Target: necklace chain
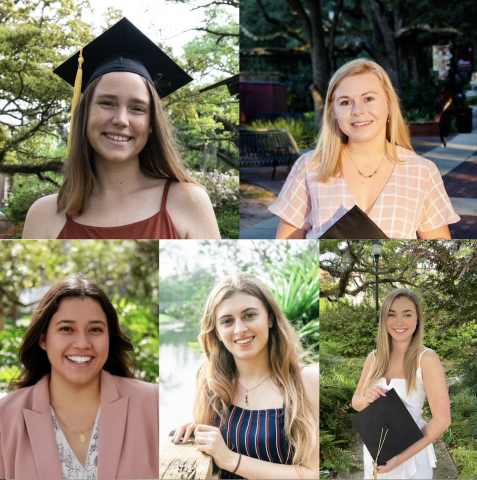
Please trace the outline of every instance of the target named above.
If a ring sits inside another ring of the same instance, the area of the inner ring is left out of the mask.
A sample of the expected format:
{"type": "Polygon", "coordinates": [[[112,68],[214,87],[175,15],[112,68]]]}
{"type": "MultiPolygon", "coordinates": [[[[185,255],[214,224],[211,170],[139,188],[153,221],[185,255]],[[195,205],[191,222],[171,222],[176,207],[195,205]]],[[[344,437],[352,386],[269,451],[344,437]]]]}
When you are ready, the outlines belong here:
{"type": "Polygon", "coordinates": [[[248,399],[248,392],[253,390],[259,386],[263,383],[269,378],[272,376],[270,375],[267,377],[254,387],[250,389],[246,389],[239,381],[237,378],[237,381],[241,387],[245,390],[245,402],[247,406],[249,406],[248,399]]]}
{"type": "Polygon", "coordinates": [[[346,150],[346,151],[348,155],[355,167],[359,174],[363,177],[367,179],[373,177],[378,171],[383,161],[386,154],[386,152],[383,156],[377,168],[372,174],[368,175],[364,175],[358,168],[356,164],[350,155],[347,149],[346,150]]]}
{"type": "Polygon", "coordinates": [[[96,419],[95,422],[89,428],[85,430],[80,432],[76,432],[67,427],[67,426],[63,420],[60,417],[56,411],[55,410],[55,414],[61,422],[70,432],[80,435],[80,442],[85,444],[86,440],[85,432],[87,432],[93,427],[96,422],[96,419]]]}

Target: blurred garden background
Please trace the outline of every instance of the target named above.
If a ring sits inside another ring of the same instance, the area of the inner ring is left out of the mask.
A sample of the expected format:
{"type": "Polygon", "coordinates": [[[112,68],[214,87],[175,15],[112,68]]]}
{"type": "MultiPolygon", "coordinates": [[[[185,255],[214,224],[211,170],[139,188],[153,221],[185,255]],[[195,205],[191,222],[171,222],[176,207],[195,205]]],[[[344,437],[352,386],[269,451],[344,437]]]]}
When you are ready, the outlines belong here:
{"type": "Polygon", "coordinates": [[[53,69],[124,16],[128,18],[193,77],[194,81],[165,99],[163,104],[176,130],[184,160],[196,179],[206,187],[214,206],[222,238],[238,238],[238,126],[239,118],[238,95],[238,1],[224,0],[219,2],[179,0],[94,0],[5,0],[0,3],[0,169],[0,238],[21,238],[23,222],[32,203],[40,197],[57,192],[62,181],[61,171],[65,160],[70,118],[70,108],[73,88],[53,73],[53,69]]]}
{"type": "MultiPolygon", "coordinates": [[[[419,295],[424,311],[424,345],[436,351],[442,361],[448,382],[451,405],[452,424],[442,436],[445,446],[457,470],[457,475],[449,478],[477,478],[477,245],[474,240],[446,241],[390,241],[383,241],[382,255],[379,259],[379,300],[380,306],[389,291],[402,287],[410,288],[419,295]]],[[[357,471],[362,457],[362,443],[356,441],[356,434],[350,419],[356,413],[351,406],[351,400],[357,386],[366,357],[375,347],[376,338],[375,281],[375,258],[372,252],[372,241],[325,241],[320,242],[321,292],[320,397],[321,478],[362,478],[362,472],[357,471]]],[[[430,420],[431,414],[426,400],[424,415],[430,420]]],[[[438,468],[445,460],[445,456],[438,455],[438,468]]],[[[435,473],[435,478],[448,478],[440,476],[435,473]]]]}
{"type": "Polygon", "coordinates": [[[160,353],[161,357],[160,390],[160,442],[166,441],[170,431],[178,426],[192,420],[192,411],[195,393],[197,371],[201,361],[202,350],[197,340],[205,302],[215,283],[227,275],[240,270],[257,275],[270,289],[286,316],[295,327],[309,354],[309,362],[318,359],[319,326],[319,242],[296,242],[283,240],[263,241],[198,241],[178,242],[160,241],[160,353]]]}
{"type": "Polygon", "coordinates": [[[98,283],[109,297],[117,311],[122,329],[131,340],[135,348],[133,353],[137,364],[136,377],[152,383],[158,383],[159,370],[158,275],[159,247],[157,241],[66,240],[62,241],[0,241],[0,346],[0,395],[5,394],[11,379],[19,373],[18,351],[25,331],[30,323],[33,312],[44,294],[59,281],[71,275],[82,273],[88,279],[98,283]]]}

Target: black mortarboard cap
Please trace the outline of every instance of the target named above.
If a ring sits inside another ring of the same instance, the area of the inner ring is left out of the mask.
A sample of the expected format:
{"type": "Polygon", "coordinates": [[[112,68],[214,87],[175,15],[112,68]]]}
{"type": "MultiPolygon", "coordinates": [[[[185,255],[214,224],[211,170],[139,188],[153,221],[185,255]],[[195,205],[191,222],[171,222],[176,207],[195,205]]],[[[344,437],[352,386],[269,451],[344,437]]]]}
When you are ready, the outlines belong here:
{"type": "MultiPolygon", "coordinates": [[[[155,88],[162,99],[190,82],[192,78],[168,56],[126,18],[123,18],[82,49],[83,62],[82,67],[83,72],[81,93],[90,82],[99,76],[108,73],[121,71],[137,73],[151,81],[159,80],[159,85],[155,88]]],[[[78,60],[81,52],[77,52],[53,71],[74,87],[78,68],[78,60]]]]}
{"type": "Polygon", "coordinates": [[[405,450],[419,440],[423,438],[423,434],[410,414],[394,389],[391,389],[386,392],[386,397],[381,397],[350,419],[351,420],[372,457],[375,460],[380,447],[380,440],[382,443],[382,447],[380,451],[377,464],[382,465],[392,458],[405,450]]]}
{"type": "Polygon", "coordinates": [[[321,239],[388,239],[385,233],[356,205],[342,217],[319,238],[321,239]]]}

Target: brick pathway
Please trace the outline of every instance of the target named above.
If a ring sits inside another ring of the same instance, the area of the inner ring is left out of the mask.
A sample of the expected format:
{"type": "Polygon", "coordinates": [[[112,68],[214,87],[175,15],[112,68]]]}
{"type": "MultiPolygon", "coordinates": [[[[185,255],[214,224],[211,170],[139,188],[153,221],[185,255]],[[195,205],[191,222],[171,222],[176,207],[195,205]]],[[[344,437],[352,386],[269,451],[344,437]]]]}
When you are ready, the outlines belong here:
{"type": "Polygon", "coordinates": [[[443,178],[445,187],[447,192],[450,197],[477,198],[477,157],[470,157],[476,160],[468,160],[462,163],[446,175],[443,178]]]}

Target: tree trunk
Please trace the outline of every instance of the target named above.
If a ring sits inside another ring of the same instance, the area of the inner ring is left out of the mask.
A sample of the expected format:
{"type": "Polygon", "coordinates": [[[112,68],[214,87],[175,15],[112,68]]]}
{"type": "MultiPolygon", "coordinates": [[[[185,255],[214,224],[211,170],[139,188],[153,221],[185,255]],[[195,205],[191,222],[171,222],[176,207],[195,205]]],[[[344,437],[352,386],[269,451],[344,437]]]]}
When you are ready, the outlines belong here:
{"type": "Polygon", "coordinates": [[[304,0],[286,0],[289,5],[297,12],[299,20],[302,24],[306,38],[310,47],[310,52],[312,63],[312,77],[313,83],[310,88],[314,104],[315,116],[315,120],[317,127],[321,124],[321,119],[323,108],[323,103],[326,96],[327,85],[330,75],[330,69],[327,50],[325,46],[321,12],[321,0],[308,0],[305,5],[304,0]]]}

